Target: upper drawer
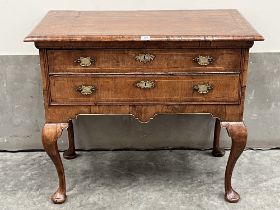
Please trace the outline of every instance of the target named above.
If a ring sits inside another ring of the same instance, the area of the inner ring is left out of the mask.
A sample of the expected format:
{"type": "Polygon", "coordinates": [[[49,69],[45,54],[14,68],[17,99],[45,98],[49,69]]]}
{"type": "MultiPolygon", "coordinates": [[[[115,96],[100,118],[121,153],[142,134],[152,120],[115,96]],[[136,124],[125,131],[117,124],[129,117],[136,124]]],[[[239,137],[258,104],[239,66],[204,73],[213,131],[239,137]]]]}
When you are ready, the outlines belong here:
{"type": "Polygon", "coordinates": [[[241,49],[159,49],[90,49],[85,49],[83,50],[48,50],[49,73],[56,73],[70,72],[79,73],[132,73],[143,72],[147,73],[160,72],[240,72],[241,58],[241,49]]]}

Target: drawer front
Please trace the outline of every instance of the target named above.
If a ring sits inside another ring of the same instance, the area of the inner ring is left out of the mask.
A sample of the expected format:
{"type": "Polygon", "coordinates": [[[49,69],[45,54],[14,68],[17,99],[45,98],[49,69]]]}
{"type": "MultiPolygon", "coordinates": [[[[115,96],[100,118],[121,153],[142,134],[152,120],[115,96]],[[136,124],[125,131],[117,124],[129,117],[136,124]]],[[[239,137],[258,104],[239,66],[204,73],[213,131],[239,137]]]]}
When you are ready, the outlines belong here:
{"type": "Polygon", "coordinates": [[[85,49],[83,50],[48,50],[48,60],[50,73],[68,72],[81,73],[132,73],[143,72],[147,73],[160,72],[240,72],[241,50],[239,49],[158,49],[142,49],[144,50],[136,49],[127,50],[125,49],[85,49]]]}
{"type": "Polygon", "coordinates": [[[50,76],[50,101],[51,105],[83,105],[106,104],[186,104],[190,103],[201,104],[240,104],[240,86],[238,74],[228,74],[230,75],[192,76],[147,76],[143,75],[133,76],[85,76],[50,76]]]}

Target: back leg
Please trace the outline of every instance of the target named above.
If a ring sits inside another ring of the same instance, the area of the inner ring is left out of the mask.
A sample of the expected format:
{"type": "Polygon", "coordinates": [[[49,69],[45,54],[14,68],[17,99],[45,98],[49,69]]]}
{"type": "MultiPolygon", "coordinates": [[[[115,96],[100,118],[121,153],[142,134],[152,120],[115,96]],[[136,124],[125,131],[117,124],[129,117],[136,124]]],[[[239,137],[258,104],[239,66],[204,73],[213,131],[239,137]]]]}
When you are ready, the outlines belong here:
{"type": "Polygon", "coordinates": [[[69,126],[67,130],[68,130],[68,134],[69,146],[67,150],[63,153],[63,157],[66,159],[73,159],[77,157],[77,155],[75,151],[75,148],[74,133],[72,120],[69,121],[69,126]]]}
{"type": "Polygon", "coordinates": [[[224,149],[220,148],[220,139],[221,123],[220,121],[217,117],[216,119],[214,133],[214,137],[213,146],[212,155],[215,157],[220,157],[224,156],[225,152],[224,153],[224,149]]]}

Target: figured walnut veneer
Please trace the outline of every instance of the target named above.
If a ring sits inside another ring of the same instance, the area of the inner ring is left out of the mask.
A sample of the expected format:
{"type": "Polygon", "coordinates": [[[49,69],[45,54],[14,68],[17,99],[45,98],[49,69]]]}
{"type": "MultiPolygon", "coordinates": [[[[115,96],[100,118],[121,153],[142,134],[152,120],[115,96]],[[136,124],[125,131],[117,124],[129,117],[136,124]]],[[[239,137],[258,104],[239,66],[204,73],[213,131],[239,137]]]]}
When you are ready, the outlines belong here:
{"type": "Polygon", "coordinates": [[[81,50],[48,50],[49,73],[68,73],[72,72],[79,73],[141,73],[153,73],[160,72],[164,73],[175,72],[195,72],[193,73],[202,72],[239,72],[241,67],[240,61],[241,57],[241,49],[194,49],[172,49],[168,50],[164,49],[147,49],[143,50],[139,49],[104,49],[100,50],[94,49],[85,49],[81,50]],[[193,59],[199,55],[212,55],[214,62],[206,68],[197,64],[193,59]],[[81,56],[89,56],[95,59],[95,63],[90,66],[83,68],[73,61],[81,56]],[[140,62],[135,62],[135,57],[143,53],[154,55],[154,60],[147,62],[145,66],[140,62]]]}
{"type": "Polygon", "coordinates": [[[46,123],[44,127],[42,136],[44,148],[55,164],[59,179],[59,187],[52,197],[53,203],[63,203],[66,198],[66,186],[63,166],[58,152],[57,141],[63,129],[68,127],[69,148],[64,154],[64,158],[71,159],[76,157],[74,142],[74,134],[72,120],[80,114],[128,114],[132,115],[141,122],[147,123],[158,114],[181,114],[194,113],[211,114],[216,120],[214,136],[213,151],[213,156],[224,156],[224,151],[219,146],[219,139],[221,126],[225,127],[232,139],[232,146],[225,174],[225,199],[230,202],[237,202],[240,197],[237,192],[232,189],[231,182],[232,171],[237,160],[245,147],[247,138],[247,131],[243,121],[243,114],[248,65],[249,50],[253,45],[254,41],[264,40],[236,10],[197,10],[193,11],[150,11],[104,12],[82,11],[51,11],[24,41],[34,42],[40,53],[46,123]]]}

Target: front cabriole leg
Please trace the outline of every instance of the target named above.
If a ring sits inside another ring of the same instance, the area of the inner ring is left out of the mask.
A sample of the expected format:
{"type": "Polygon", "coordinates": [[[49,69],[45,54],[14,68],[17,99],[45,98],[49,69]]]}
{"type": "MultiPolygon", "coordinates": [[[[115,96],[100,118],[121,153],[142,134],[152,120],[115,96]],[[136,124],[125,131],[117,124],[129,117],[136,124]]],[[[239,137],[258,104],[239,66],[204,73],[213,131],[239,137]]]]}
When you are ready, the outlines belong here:
{"type": "Polygon", "coordinates": [[[230,153],[225,173],[225,198],[228,202],[235,203],[239,201],[240,197],[238,193],[232,189],[231,183],[232,173],[237,160],[244,150],[246,145],[247,139],[247,130],[243,122],[223,122],[221,126],[226,127],[227,130],[229,135],[232,139],[232,144],[230,153]]]}
{"type": "Polygon", "coordinates": [[[63,129],[68,127],[68,123],[50,123],[44,125],[42,133],[42,142],[45,150],[53,162],[56,168],[59,180],[59,184],[58,188],[51,198],[54,203],[56,204],[60,204],[65,202],[66,198],[66,187],[64,170],[63,166],[58,149],[57,142],[58,138],[61,136],[62,132],[63,129]]]}

